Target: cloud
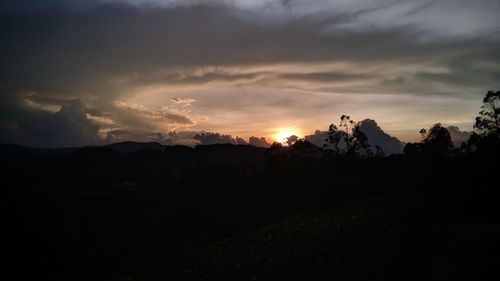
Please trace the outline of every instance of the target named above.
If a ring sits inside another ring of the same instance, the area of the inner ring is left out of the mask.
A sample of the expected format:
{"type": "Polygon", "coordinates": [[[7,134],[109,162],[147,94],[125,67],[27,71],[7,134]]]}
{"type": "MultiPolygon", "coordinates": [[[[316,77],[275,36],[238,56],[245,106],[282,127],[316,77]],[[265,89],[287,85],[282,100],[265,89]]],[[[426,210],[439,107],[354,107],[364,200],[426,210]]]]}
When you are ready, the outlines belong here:
{"type": "Polygon", "coordinates": [[[185,98],[187,99],[179,98],[171,98],[171,101],[175,103],[175,104],[184,105],[182,106],[187,106],[192,105],[190,104],[196,101],[193,99],[185,98]]]}
{"type": "Polygon", "coordinates": [[[0,3],[0,61],[0,129],[3,135],[16,136],[24,129],[19,126],[48,112],[57,113],[69,100],[80,99],[90,121],[98,124],[101,136],[113,131],[128,131],[130,137],[142,138],[143,132],[166,133],[172,130],[220,131],[241,136],[243,127],[248,134],[267,135],[275,128],[288,123],[299,124],[306,132],[326,122],[342,111],[349,112],[359,120],[368,114],[380,121],[384,128],[394,129],[396,121],[414,131],[436,120],[446,123],[452,119],[470,127],[481,97],[488,88],[500,87],[498,77],[500,70],[499,2],[491,0],[469,2],[456,0],[430,1],[375,1],[319,0],[313,5],[307,0],[279,1],[262,0],[252,1],[117,1],[7,0],[0,3]]]}
{"type": "Polygon", "coordinates": [[[270,145],[265,138],[266,137],[259,137],[251,136],[249,139],[249,144],[258,147],[269,147],[270,145]]]}
{"type": "Polygon", "coordinates": [[[312,72],[308,73],[291,73],[278,75],[280,79],[291,80],[299,80],[319,82],[336,82],[343,81],[364,80],[372,78],[374,77],[366,74],[347,73],[335,72],[312,72]]]}
{"type": "Polygon", "coordinates": [[[237,136],[234,138],[230,135],[213,132],[209,132],[191,130],[164,132],[142,131],[138,130],[111,130],[104,133],[106,143],[114,143],[132,140],[140,142],[157,142],[166,145],[184,145],[193,147],[197,145],[229,144],[240,145],[248,145],[248,144],[260,147],[270,147],[264,137],[250,137],[250,141],[248,142],[243,138],[237,136]]]}
{"type": "Polygon", "coordinates": [[[36,110],[52,112],[54,113],[60,111],[62,107],[60,105],[51,103],[41,103],[29,98],[24,99],[24,100],[27,106],[36,110]]]}
{"type": "Polygon", "coordinates": [[[326,131],[317,130],[311,135],[307,135],[303,138],[307,141],[321,148],[323,148],[325,143],[325,141],[328,137],[328,132],[326,131]]]}
{"type": "Polygon", "coordinates": [[[200,145],[204,145],[223,144],[236,144],[236,140],[234,139],[229,135],[225,135],[217,133],[206,132],[202,132],[193,136],[193,139],[199,142],[200,145]]]}
{"type": "Polygon", "coordinates": [[[168,143],[164,134],[160,132],[142,131],[136,130],[132,131],[128,130],[122,130],[116,129],[118,130],[113,130],[107,131],[103,134],[105,137],[105,143],[114,143],[128,141],[132,140],[138,142],[149,142],[168,143]]]}
{"type": "MultiPolygon", "coordinates": [[[[373,152],[377,152],[377,146],[382,149],[385,155],[397,154],[401,154],[403,151],[403,146],[401,142],[396,138],[384,132],[378,125],[375,120],[367,119],[358,122],[359,129],[367,136],[370,147],[373,152]]],[[[328,137],[328,132],[326,131],[316,130],[314,134],[305,136],[304,139],[320,147],[324,147],[325,141],[328,137]]]]}
{"type": "Polygon", "coordinates": [[[359,128],[367,137],[372,151],[375,152],[377,151],[377,147],[381,148],[385,155],[398,154],[403,154],[403,146],[401,142],[396,138],[389,135],[382,130],[378,125],[375,120],[365,119],[358,123],[359,128]]]}
{"type": "Polygon", "coordinates": [[[88,8],[96,5],[100,2],[104,2],[105,1],[93,0],[26,0],[22,1],[8,0],[3,0],[0,4],[0,11],[23,11],[25,12],[49,9],[52,8],[70,8],[75,9],[88,8]]]}
{"type": "Polygon", "coordinates": [[[97,144],[101,143],[99,136],[99,126],[87,118],[82,102],[78,100],[74,100],[64,105],[59,111],[54,113],[50,112],[46,112],[43,116],[24,123],[20,123],[20,126],[23,130],[25,135],[18,141],[23,144],[41,147],[56,147],[79,146],[97,144]]]}
{"type": "MultiPolygon", "coordinates": [[[[14,28],[0,30],[4,43],[0,48],[3,63],[0,72],[13,87],[24,87],[37,88],[52,92],[74,91],[91,92],[113,90],[112,81],[136,81],[135,77],[145,81],[162,73],[181,68],[188,72],[192,69],[228,66],[298,62],[317,63],[334,60],[341,61],[376,62],[397,60],[404,56],[408,62],[428,59],[430,54],[444,63],[454,56],[476,58],[481,55],[495,56],[493,51],[499,43],[486,40],[471,45],[456,41],[422,44],[412,42],[412,26],[360,30],[354,33],[347,33],[341,28],[324,21],[323,17],[301,13],[278,22],[264,25],[251,19],[254,14],[250,11],[244,12],[234,6],[218,4],[188,5],[165,8],[139,7],[124,5],[105,5],[82,11],[52,10],[25,15],[19,14],[3,17],[3,21],[14,28]],[[42,34],[45,44],[38,47],[37,52],[30,51],[42,34]],[[62,62],[53,65],[53,59],[62,62]],[[65,78],[54,81],[53,77],[65,78]],[[455,52],[448,52],[451,47],[455,52]],[[362,47],[369,45],[369,49],[362,47]],[[485,51],[478,53],[478,49],[485,51]]],[[[166,75],[166,81],[183,81],[193,83],[231,78],[253,78],[249,73],[234,73],[230,76],[216,71],[209,71],[198,75],[166,75]]],[[[334,18],[341,22],[355,22],[359,20],[335,13],[334,18]]],[[[325,78],[329,75],[309,74],[310,78],[325,78]]],[[[357,7],[343,13],[359,14],[357,7]]]]}
{"type": "Polygon", "coordinates": [[[121,101],[115,101],[114,104],[121,112],[121,118],[124,115],[132,115],[136,122],[145,124],[148,127],[152,129],[155,128],[161,131],[170,131],[180,127],[192,126],[197,123],[189,117],[176,112],[172,112],[165,108],[161,108],[156,110],[150,109],[142,105],[138,104],[132,104],[121,101]]]}
{"type": "Polygon", "coordinates": [[[198,142],[198,144],[204,145],[221,144],[227,144],[244,145],[249,144],[258,147],[268,147],[271,145],[266,141],[265,137],[259,137],[251,136],[248,142],[243,139],[244,138],[238,137],[234,138],[230,135],[223,134],[210,132],[202,132],[195,134],[192,138],[198,142]]]}
{"type": "Polygon", "coordinates": [[[174,132],[169,132],[165,134],[162,134],[163,138],[163,140],[159,142],[168,145],[184,145],[193,147],[197,145],[197,141],[193,139],[193,136],[201,132],[196,131],[172,131],[174,132]]]}
{"type": "Polygon", "coordinates": [[[241,145],[246,145],[248,144],[247,141],[242,138],[237,136],[235,140],[236,140],[236,144],[241,145]]]}
{"type": "Polygon", "coordinates": [[[221,83],[231,85],[235,85],[245,83],[249,83],[257,81],[268,73],[262,72],[246,72],[242,69],[235,70],[228,67],[216,66],[218,67],[208,66],[195,66],[193,67],[181,67],[180,69],[176,69],[171,72],[159,73],[152,75],[150,74],[146,76],[136,76],[132,82],[145,83],[158,83],[167,82],[172,85],[182,86],[195,84],[196,85],[219,84],[221,83]]]}
{"type": "Polygon", "coordinates": [[[467,142],[469,138],[472,133],[472,131],[462,131],[456,126],[449,126],[447,128],[449,132],[453,143],[455,147],[460,147],[462,143],[467,142]]]}

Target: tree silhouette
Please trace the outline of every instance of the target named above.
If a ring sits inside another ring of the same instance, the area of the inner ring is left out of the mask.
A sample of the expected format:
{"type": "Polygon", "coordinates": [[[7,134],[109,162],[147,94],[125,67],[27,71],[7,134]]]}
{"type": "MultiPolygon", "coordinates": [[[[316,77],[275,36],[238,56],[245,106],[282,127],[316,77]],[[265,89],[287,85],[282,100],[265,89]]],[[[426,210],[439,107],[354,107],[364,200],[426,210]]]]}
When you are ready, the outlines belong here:
{"type": "Polygon", "coordinates": [[[281,160],[285,158],[286,152],[286,150],[282,143],[276,142],[275,142],[267,149],[266,150],[266,158],[268,158],[276,160],[281,159],[281,160]]]}
{"type": "Polygon", "coordinates": [[[422,138],[422,140],[425,140],[427,134],[427,130],[423,128],[418,132],[421,134],[422,138]]]}
{"type": "Polygon", "coordinates": [[[482,110],[479,113],[480,116],[476,117],[474,128],[483,136],[491,134],[495,134],[500,137],[500,91],[488,91],[486,95],[483,100],[482,110]]]}
{"type": "Polygon", "coordinates": [[[286,137],[285,144],[288,146],[292,146],[295,142],[299,140],[299,137],[295,135],[292,135],[287,138],[286,137]]]}
{"type": "Polygon", "coordinates": [[[419,143],[409,143],[405,146],[404,150],[405,154],[413,156],[422,155],[434,157],[435,156],[441,157],[446,156],[450,156],[453,148],[453,143],[449,131],[439,123],[437,123],[431,127],[428,131],[426,129],[422,129],[418,132],[422,135],[422,141],[419,143]]]}
{"type": "Polygon", "coordinates": [[[405,155],[409,156],[414,157],[420,156],[422,153],[422,143],[407,143],[404,148],[403,150],[405,155]]]}
{"type": "Polygon", "coordinates": [[[369,147],[367,136],[359,129],[359,125],[347,115],[342,115],[340,118],[340,122],[338,126],[332,123],[329,127],[328,136],[325,140],[326,143],[324,147],[334,151],[338,155],[344,154],[354,156],[372,156],[373,154],[369,147]]]}

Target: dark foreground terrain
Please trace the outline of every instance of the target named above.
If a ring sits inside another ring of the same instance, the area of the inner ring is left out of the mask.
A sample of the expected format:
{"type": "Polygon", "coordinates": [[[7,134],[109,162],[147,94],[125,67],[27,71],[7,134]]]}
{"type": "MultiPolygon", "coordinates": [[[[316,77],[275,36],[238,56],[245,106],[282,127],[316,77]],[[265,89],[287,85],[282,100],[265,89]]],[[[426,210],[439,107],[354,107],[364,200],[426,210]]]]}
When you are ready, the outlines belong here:
{"type": "Polygon", "coordinates": [[[2,254],[6,258],[4,275],[15,274],[8,280],[500,280],[500,221],[498,152],[462,154],[451,157],[397,156],[382,158],[325,157],[310,149],[283,148],[279,151],[248,146],[218,145],[191,148],[179,146],[168,147],[157,144],[123,143],[109,146],[74,149],[34,149],[11,145],[0,145],[2,186],[0,195],[3,241],[2,254]]]}

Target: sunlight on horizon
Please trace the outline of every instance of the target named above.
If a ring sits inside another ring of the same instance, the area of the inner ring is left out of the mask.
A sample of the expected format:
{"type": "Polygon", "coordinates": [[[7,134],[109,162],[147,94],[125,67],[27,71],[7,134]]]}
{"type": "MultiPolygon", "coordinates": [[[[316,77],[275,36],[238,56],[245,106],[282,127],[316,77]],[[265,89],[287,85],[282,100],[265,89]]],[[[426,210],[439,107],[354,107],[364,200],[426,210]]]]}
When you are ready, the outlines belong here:
{"type": "Polygon", "coordinates": [[[272,136],[274,141],[285,144],[286,143],[286,139],[293,135],[295,135],[299,137],[302,135],[299,131],[300,130],[289,128],[281,128],[276,130],[278,131],[272,136]]]}

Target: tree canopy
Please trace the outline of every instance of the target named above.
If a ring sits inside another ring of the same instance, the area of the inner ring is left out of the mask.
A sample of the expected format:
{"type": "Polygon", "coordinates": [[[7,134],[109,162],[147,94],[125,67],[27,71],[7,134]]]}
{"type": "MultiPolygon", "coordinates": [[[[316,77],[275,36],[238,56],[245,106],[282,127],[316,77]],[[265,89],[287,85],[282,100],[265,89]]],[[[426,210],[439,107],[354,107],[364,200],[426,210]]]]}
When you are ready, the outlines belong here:
{"type": "Polygon", "coordinates": [[[482,110],[479,112],[479,116],[475,120],[474,128],[482,135],[497,134],[495,135],[500,136],[500,91],[488,91],[486,95],[483,100],[482,110]]]}
{"type": "Polygon", "coordinates": [[[359,125],[347,115],[341,115],[339,125],[331,124],[329,127],[328,136],[326,140],[325,148],[334,151],[338,155],[367,156],[372,156],[372,152],[369,145],[367,136],[359,129],[359,125]]]}

